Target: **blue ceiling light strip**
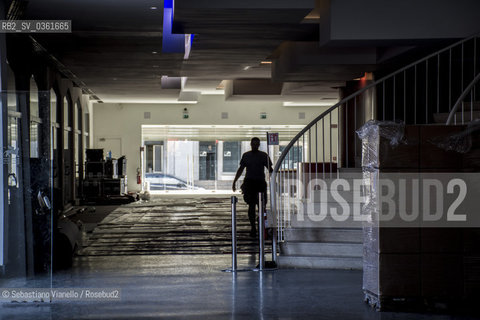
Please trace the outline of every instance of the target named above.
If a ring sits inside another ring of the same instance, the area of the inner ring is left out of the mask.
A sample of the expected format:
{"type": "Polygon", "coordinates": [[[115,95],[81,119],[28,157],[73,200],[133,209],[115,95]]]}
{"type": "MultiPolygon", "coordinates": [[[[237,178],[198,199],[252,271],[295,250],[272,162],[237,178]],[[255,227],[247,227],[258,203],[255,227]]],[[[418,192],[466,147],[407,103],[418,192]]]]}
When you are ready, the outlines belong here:
{"type": "Polygon", "coordinates": [[[164,8],[174,9],[173,8],[173,0],[164,0],[164,8]]]}
{"type": "Polygon", "coordinates": [[[186,41],[186,34],[173,34],[172,31],[174,12],[174,0],[164,0],[164,12],[163,27],[162,50],[163,53],[184,53],[184,58],[187,59],[189,55],[191,46],[193,41],[193,35],[190,35],[190,41],[186,41]]]}

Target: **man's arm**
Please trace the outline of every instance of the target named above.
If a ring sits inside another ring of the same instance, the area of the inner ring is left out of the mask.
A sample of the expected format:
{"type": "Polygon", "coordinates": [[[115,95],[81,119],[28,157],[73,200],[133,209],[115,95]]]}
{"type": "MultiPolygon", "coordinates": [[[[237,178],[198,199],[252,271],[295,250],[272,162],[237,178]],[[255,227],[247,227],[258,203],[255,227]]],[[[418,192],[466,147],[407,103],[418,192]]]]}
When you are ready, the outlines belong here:
{"type": "Polygon", "coordinates": [[[246,166],[241,165],[240,166],[237,171],[235,177],[233,181],[232,188],[233,192],[237,191],[236,190],[236,183],[238,179],[239,179],[242,174],[245,167],[246,166]]]}

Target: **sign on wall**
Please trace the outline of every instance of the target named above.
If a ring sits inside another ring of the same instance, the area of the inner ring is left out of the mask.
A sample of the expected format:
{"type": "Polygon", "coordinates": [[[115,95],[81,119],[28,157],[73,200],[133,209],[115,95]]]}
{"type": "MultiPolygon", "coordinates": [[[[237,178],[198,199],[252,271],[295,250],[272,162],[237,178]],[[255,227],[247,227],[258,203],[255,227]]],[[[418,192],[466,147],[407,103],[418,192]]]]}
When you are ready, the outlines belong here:
{"type": "Polygon", "coordinates": [[[279,134],[277,133],[267,133],[267,141],[268,145],[279,145],[279,134]]]}

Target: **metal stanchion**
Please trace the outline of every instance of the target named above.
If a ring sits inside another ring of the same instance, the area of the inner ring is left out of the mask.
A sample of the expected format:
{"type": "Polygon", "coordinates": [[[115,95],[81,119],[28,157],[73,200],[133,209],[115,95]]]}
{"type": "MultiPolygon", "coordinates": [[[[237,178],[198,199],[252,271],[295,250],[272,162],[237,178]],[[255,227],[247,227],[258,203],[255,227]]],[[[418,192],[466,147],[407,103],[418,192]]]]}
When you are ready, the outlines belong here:
{"type": "Polygon", "coordinates": [[[260,192],[258,196],[259,196],[259,224],[258,228],[259,232],[258,231],[259,237],[259,265],[258,270],[262,272],[265,266],[264,255],[264,224],[263,199],[263,193],[260,192]]]}
{"type": "Polygon", "coordinates": [[[231,211],[232,217],[231,215],[232,223],[232,268],[223,270],[221,271],[228,272],[247,271],[251,271],[251,269],[243,269],[241,270],[237,269],[237,250],[236,219],[236,205],[238,201],[237,197],[232,195],[231,200],[231,211]]]}
{"type": "Polygon", "coordinates": [[[259,225],[259,265],[253,271],[272,271],[277,269],[276,259],[277,261],[276,252],[276,243],[275,234],[273,235],[272,248],[272,261],[265,262],[265,239],[264,241],[265,236],[264,229],[265,225],[264,210],[264,205],[265,199],[263,193],[259,193],[259,219],[258,217],[259,225]]]}
{"type": "Polygon", "coordinates": [[[232,196],[231,199],[231,211],[232,233],[232,267],[233,268],[224,270],[222,271],[229,272],[236,272],[237,270],[237,254],[236,223],[236,204],[238,200],[236,196],[232,196]]]}
{"type": "Polygon", "coordinates": [[[238,200],[237,197],[233,196],[231,197],[232,217],[232,272],[238,271],[237,270],[237,248],[236,229],[236,204],[238,200]]]}

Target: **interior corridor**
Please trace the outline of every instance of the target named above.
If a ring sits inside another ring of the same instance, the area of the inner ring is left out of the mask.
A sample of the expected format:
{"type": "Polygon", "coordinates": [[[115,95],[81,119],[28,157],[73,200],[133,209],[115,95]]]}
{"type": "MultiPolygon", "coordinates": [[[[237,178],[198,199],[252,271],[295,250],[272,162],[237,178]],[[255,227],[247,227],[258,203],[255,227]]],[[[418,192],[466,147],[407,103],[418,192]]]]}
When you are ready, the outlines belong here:
{"type": "MultiPolygon", "coordinates": [[[[231,267],[230,198],[226,196],[218,197],[197,197],[184,198],[177,195],[156,197],[151,200],[120,206],[99,206],[72,217],[74,220],[83,219],[86,242],[74,259],[72,268],[53,274],[52,288],[106,288],[120,290],[120,300],[84,302],[22,303],[0,304],[0,319],[8,319],[16,317],[42,319],[279,319],[377,319],[381,320],[398,319],[474,319],[466,315],[453,318],[448,315],[430,314],[377,312],[357,297],[362,295],[362,270],[344,270],[284,269],[260,272],[250,271],[258,264],[257,241],[248,237],[249,228],[245,205],[240,198],[237,209],[238,247],[238,266],[241,271],[236,273],[222,272],[231,267]]],[[[33,280],[11,279],[2,287],[49,287],[50,278],[33,280]]]]}

